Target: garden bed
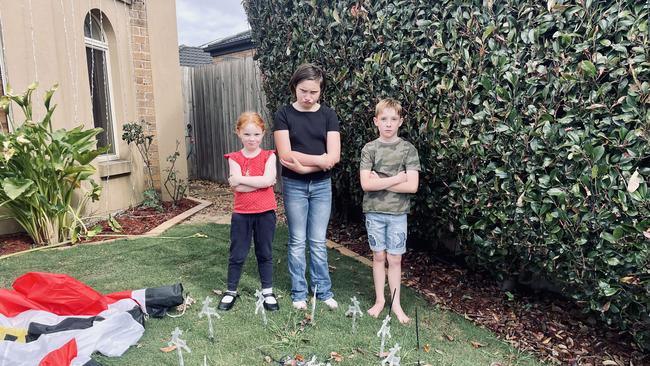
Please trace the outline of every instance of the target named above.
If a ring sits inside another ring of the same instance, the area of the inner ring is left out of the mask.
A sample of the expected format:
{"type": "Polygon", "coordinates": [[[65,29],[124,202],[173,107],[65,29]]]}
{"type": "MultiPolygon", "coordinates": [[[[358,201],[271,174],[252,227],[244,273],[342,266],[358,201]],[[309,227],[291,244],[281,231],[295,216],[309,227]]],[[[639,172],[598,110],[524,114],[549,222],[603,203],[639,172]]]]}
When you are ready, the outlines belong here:
{"type": "Polygon", "coordinates": [[[168,220],[186,211],[199,204],[198,202],[187,198],[183,198],[175,206],[170,202],[162,202],[163,210],[160,212],[153,208],[139,206],[128,210],[120,214],[115,217],[122,227],[122,231],[118,233],[113,232],[107,220],[103,220],[98,224],[102,226],[102,232],[93,238],[85,239],[84,242],[89,242],[107,239],[107,235],[113,235],[117,234],[124,235],[140,235],[146,233],[168,220]]]}
{"type": "MultiPolygon", "coordinates": [[[[147,207],[139,206],[127,210],[115,216],[115,218],[122,228],[122,232],[114,232],[106,219],[96,223],[102,227],[102,232],[91,238],[84,239],[79,242],[80,244],[100,241],[113,238],[117,235],[123,236],[141,235],[146,233],[172,218],[198,205],[199,202],[187,198],[183,198],[175,205],[170,202],[162,202],[163,210],[159,212],[155,209],[147,207]]],[[[26,233],[14,233],[0,236],[0,256],[6,255],[27,250],[34,248],[34,242],[26,233]]]]}

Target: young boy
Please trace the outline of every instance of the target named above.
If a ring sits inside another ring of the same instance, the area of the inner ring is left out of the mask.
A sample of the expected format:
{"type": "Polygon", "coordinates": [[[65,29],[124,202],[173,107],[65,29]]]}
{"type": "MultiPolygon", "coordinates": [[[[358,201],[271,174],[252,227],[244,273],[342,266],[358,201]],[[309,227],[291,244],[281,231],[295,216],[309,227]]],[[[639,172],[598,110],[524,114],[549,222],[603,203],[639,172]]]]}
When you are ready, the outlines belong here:
{"type": "Polygon", "coordinates": [[[384,307],[386,300],[384,292],[386,273],[385,263],[388,259],[388,281],[390,292],[389,296],[393,296],[392,310],[400,323],[407,323],[410,319],[404,312],[400,303],[401,257],[406,251],[407,225],[407,214],[410,209],[410,194],[417,192],[420,166],[418,154],[414,146],[398,136],[398,130],[403,122],[401,104],[393,99],[383,99],[377,104],[373,121],[379,132],[379,138],[368,143],[362,148],[360,167],[360,182],[364,191],[363,210],[366,216],[366,225],[370,247],[373,252],[373,277],[376,297],[375,304],[367,311],[370,316],[378,317],[384,307]]]}

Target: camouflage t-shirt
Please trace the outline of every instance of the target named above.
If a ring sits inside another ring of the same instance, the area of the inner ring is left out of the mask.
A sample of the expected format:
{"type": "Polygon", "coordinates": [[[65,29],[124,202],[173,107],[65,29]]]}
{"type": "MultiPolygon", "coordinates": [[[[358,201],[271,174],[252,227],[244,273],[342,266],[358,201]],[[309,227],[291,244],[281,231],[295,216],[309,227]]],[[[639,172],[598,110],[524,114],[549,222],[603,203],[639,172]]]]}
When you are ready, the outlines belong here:
{"type": "MultiPolygon", "coordinates": [[[[360,170],[370,170],[375,172],[381,177],[388,177],[396,175],[401,171],[412,170],[420,171],[420,165],[418,153],[414,146],[410,143],[400,138],[397,142],[391,143],[386,143],[382,142],[378,139],[370,142],[365,145],[361,153],[360,170]]],[[[406,193],[397,193],[386,190],[379,191],[364,192],[363,203],[363,213],[371,212],[397,214],[408,213],[410,209],[410,194],[406,193]]]]}

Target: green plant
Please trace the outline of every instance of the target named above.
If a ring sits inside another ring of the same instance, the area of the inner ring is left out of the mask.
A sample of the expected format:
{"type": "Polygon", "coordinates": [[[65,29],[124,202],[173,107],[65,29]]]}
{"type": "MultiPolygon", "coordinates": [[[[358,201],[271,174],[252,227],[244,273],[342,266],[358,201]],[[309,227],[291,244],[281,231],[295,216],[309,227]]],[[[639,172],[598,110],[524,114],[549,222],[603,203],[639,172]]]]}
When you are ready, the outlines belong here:
{"type": "Polygon", "coordinates": [[[150,151],[154,136],[150,134],[145,134],[144,127],[144,120],[140,123],[132,122],[123,124],[123,129],[122,140],[129,144],[133,143],[136,147],[144,163],[147,174],[147,184],[148,188],[143,192],[144,198],[143,204],[147,207],[155,208],[159,211],[162,211],[161,201],[160,196],[154,186],[153,172],[153,168],[150,151]]]}
{"type": "Polygon", "coordinates": [[[167,157],[167,161],[170,163],[170,167],[163,170],[167,173],[166,178],[164,182],[164,186],[167,192],[173,200],[173,204],[176,205],[181,198],[185,197],[185,195],[188,187],[186,181],[178,177],[178,171],[175,167],[176,160],[180,155],[178,149],[180,144],[177,139],[175,152],[171,155],[167,157]]]}
{"type": "Polygon", "coordinates": [[[158,192],[154,189],[149,188],[143,191],[143,199],[142,206],[152,208],[159,212],[163,212],[163,207],[158,192]]]}
{"type": "Polygon", "coordinates": [[[26,120],[18,126],[10,119],[13,131],[6,134],[0,134],[0,145],[2,149],[0,156],[0,206],[6,210],[2,217],[15,219],[34,241],[37,245],[52,244],[70,240],[74,243],[80,235],[90,234],[81,218],[87,200],[98,200],[102,188],[90,178],[96,172],[91,163],[95,157],[106,152],[108,148],[96,148],[96,136],[102,131],[100,128],[86,129],[80,126],[70,130],[63,129],[53,130],[51,119],[56,106],[50,104],[56,85],[45,93],[45,115],[41,121],[34,121],[32,113],[32,94],[37,86],[34,82],[23,95],[16,95],[9,89],[6,94],[0,98],[0,105],[6,112],[13,101],[20,107],[26,120]]]}
{"type": "Polygon", "coordinates": [[[123,231],[123,229],[121,225],[113,215],[109,214],[108,220],[107,221],[110,228],[112,232],[119,233],[123,231]]]}
{"type": "Polygon", "coordinates": [[[244,1],[271,112],[292,100],[286,84],[297,65],[303,62],[321,63],[329,77],[323,100],[334,108],[341,119],[342,159],[334,171],[334,201],[338,216],[358,216],[362,194],[358,178],[359,154],[364,143],[377,137],[372,123],[373,107],[379,98],[389,96],[401,100],[407,115],[400,135],[413,143],[419,151],[422,167],[419,193],[414,197],[409,236],[425,243],[437,243],[450,236],[459,238],[459,250],[471,266],[487,269],[499,280],[529,271],[552,282],[605,323],[627,330],[643,347],[650,349],[650,150],[650,43],[647,4],[637,0],[563,2],[527,0],[482,1],[429,1],[381,0],[305,1],[286,0],[271,2],[244,1]]]}

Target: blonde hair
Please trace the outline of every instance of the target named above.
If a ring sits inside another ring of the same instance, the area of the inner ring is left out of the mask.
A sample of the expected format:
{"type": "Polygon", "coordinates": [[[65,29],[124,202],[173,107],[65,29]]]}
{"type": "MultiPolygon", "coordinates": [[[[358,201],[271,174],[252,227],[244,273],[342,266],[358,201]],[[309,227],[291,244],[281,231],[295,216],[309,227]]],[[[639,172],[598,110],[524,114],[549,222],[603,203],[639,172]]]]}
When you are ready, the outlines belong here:
{"type": "Polygon", "coordinates": [[[247,124],[251,123],[255,125],[260,128],[264,133],[266,130],[265,124],[261,116],[256,112],[248,112],[243,112],[238,118],[236,125],[235,132],[237,133],[247,124]]]}
{"type": "Polygon", "coordinates": [[[398,116],[402,118],[402,107],[400,103],[396,100],[391,98],[384,98],[386,99],[382,99],[376,104],[375,111],[375,116],[377,116],[384,110],[390,108],[390,109],[394,109],[398,116]]]}

